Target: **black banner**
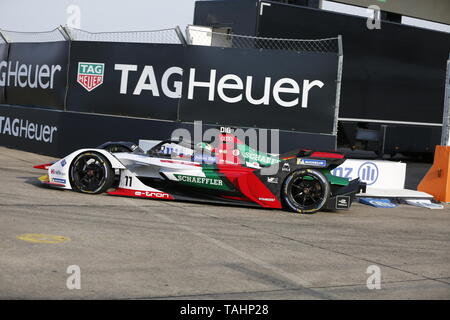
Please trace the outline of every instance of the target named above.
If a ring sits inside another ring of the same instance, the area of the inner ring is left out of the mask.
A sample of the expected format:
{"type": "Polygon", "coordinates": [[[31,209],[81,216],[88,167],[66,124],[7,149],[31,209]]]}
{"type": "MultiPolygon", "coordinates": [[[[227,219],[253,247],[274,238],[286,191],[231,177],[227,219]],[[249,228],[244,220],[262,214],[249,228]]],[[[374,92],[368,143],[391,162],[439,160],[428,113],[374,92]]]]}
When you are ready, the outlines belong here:
{"type": "Polygon", "coordinates": [[[0,43],[0,103],[4,103],[6,102],[5,91],[8,62],[8,54],[9,46],[8,44],[0,43]]]}
{"type": "Polygon", "coordinates": [[[58,155],[60,136],[62,131],[61,124],[61,117],[63,113],[47,110],[31,108],[19,107],[0,106],[0,145],[37,153],[54,156],[58,155]]]}
{"type": "MultiPolygon", "coordinates": [[[[136,143],[141,139],[154,140],[162,140],[170,138],[174,130],[178,128],[187,129],[194,138],[194,128],[193,124],[168,121],[102,115],[85,113],[69,112],[0,105],[0,145],[56,157],[63,157],[78,149],[85,148],[93,148],[108,141],[128,141],[136,143]]],[[[335,136],[318,134],[284,131],[279,131],[281,153],[296,149],[332,150],[335,146],[335,136]]],[[[203,129],[205,131],[213,127],[204,124],[203,129]]]]}
{"type": "Polygon", "coordinates": [[[97,113],[141,117],[170,120],[177,120],[178,103],[181,93],[181,85],[182,69],[185,64],[185,47],[180,45],[90,42],[72,42],[71,53],[71,64],[68,100],[67,105],[67,110],[97,113]]]}
{"type": "Polygon", "coordinates": [[[333,129],[338,57],[334,54],[298,53],[292,51],[239,49],[158,44],[72,42],[67,110],[168,120],[192,121],[201,120],[205,123],[250,127],[273,128],[306,132],[331,134],[333,129]]]}
{"type": "Polygon", "coordinates": [[[309,53],[299,53],[291,51],[243,49],[191,46],[186,48],[190,68],[185,70],[182,102],[180,106],[180,120],[185,121],[202,120],[207,123],[266,128],[274,128],[306,132],[331,134],[333,130],[335,105],[338,58],[337,54],[309,53]]]}
{"type": "Polygon", "coordinates": [[[450,34],[386,21],[381,22],[381,29],[368,29],[367,18],[298,6],[292,6],[271,1],[271,7],[266,5],[257,25],[257,35],[264,37],[298,38],[317,39],[333,37],[340,33],[343,37],[344,60],[340,110],[340,118],[387,120],[434,123],[442,123],[444,99],[444,83],[447,60],[450,48],[450,34]]]}
{"type": "MultiPolygon", "coordinates": [[[[89,147],[95,147],[108,141],[128,141],[136,143],[141,139],[146,140],[162,140],[170,138],[174,130],[180,128],[188,130],[194,139],[194,125],[191,123],[184,123],[169,121],[162,121],[150,119],[141,119],[93,114],[70,112],[64,112],[62,116],[62,139],[63,143],[60,144],[58,151],[61,156],[77,149],[89,147]]],[[[331,150],[335,148],[336,136],[319,134],[285,131],[279,131],[279,151],[282,153],[296,149],[331,150]]],[[[218,126],[204,125],[202,127],[203,131],[214,128],[218,126]]]]}
{"type": "Polygon", "coordinates": [[[36,43],[11,43],[10,47],[6,78],[6,103],[12,105],[22,105],[46,107],[57,109],[64,109],[67,81],[67,72],[69,48],[69,43],[64,41],[58,42],[36,43]]]}

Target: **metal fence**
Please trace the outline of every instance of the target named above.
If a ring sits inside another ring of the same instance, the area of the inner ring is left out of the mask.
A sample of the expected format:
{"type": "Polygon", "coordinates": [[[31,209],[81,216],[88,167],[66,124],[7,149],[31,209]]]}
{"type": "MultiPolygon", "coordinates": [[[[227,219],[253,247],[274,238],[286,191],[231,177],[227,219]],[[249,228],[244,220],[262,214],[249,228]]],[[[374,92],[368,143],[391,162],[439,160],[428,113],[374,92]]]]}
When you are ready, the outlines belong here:
{"type": "Polygon", "coordinates": [[[185,44],[184,40],[178,27],[177,28],[149,31],[138,31],[116,32],[90,32],[78,29],[70,28],[64,28],[72,41],[86,41],[109,42],[145,43],[177,44],[185,44]]]}
{"type": "Polygon", "coordinates": [[[2,37],[5,42],[12,43],[16,43],[39,42],[47,42],[66,41],[67,39],[61,27],[58,27],[53,30],[49,31],[41,32],[23,32],[4,30],[0,30],[0,40],[2,37]]]}
{"type": "Polygon", "coordinates": [[[0,29],[0,41],[9,43],[28,42],[79,41],[115,42],[134,43],[146,43],[179,44],[211,46],[219,47],[242,48],[265,50],[286,50],[300,52],[310,52],[333,53],[342,54],[342,49],[340,37],[307,40],[301,39],[291,39],[258,37],[217,32],[213,32],[204,27],[196,28],[187,28],[185,37],[178,27],[168,29],[149,31],[100,32],[90,32],[78,29],[65,27],[61,26],[53,30],[45,32],[22,32],[3,30],[0,29]]]}
{"type": "Polygon", "coordinates": [[[157,30],[151,31],[108,32],[90,32],[78,29],[65,27],[61,26],[53,30],[42,32],[23,32],[3,30],[0,29],[0,43],[9,43],[38,42],[77,41],[117,42],[138,43],[150,43],[173,44],[184,44],[186,43],[184,38],[178,27],[170,29],[157,30]]]}
{"type": "Polygon", "coordinates": [[[187,43],[193,45],[198,45],[222,47],[239,48],[264,49],[267,50],[284,50],[300,52],[340,53],[341,46],[339,37],[320,39],[312,39],[314,40],[301,39],[270,38],[231,34],[223,32],[216,32],[205,30],[207,28],[192,28],[188,27],[186,30],[187,43]]]}

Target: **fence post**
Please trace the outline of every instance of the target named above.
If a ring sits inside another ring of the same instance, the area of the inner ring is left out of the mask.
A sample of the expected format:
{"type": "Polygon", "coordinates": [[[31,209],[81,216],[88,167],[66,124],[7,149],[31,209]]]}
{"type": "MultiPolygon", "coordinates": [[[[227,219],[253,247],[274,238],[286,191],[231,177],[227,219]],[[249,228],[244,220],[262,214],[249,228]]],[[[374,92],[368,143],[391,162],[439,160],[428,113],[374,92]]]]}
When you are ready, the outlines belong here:
{"type": "Polygon", "coordinates": [[[67,104],[69,87],[70,77],[70,64],[71,54],[72,38],[71,38],[69,30],[65,26],[59,25],[58,30],[64,38],[68,43],[69,48],[68,49],[67,69],[66,76],[66,89],[64,99],[64,111],[67,111],[67,104]]]}
{"type": "Polygon", "coordinates": [[[10,43],[9,39],[5,36],[3,32],[2,33],[0,29],[0,38],[4,40],[6,44],[7,43],[10,43]]]}
{"type": "Polygon", "coordinates": [[[449,53],[449,58],[447,62],[447,67],[445,83],[445,95],[444,102],[443,121],[441,141],[441,145],[444,146],[450,146],[450,91],[450,55],[449,53]]]}
{"type": "Polygon", "coordinates": [[[179,26],[176,26],[175,31],[181,43],[181,44],[186,45],[187,45],[187,42],[179,26]]]}
{"type": "MultiPolygon", "coordinates": [[[[335,115],[333,131],[333,135],[337,135],[338,127],[339,111],[340,105],[341,85],[342,81],[343,61],[343,50],[342,35],[339,35],[337,40],[338,42],[338,67],[336,85],[336,92],[335,111],[335,115]]],[[[336,142],[335,148],[337,148],[337,139],[336,142]]]]}
{"type": "Polygon", "coordinates": [[[70,41],[72,40],[70,36],[70,33],[66,30],[64,26],[61,25],[57,27],[58,30],[65,39],[66,41],[70,41]]]}

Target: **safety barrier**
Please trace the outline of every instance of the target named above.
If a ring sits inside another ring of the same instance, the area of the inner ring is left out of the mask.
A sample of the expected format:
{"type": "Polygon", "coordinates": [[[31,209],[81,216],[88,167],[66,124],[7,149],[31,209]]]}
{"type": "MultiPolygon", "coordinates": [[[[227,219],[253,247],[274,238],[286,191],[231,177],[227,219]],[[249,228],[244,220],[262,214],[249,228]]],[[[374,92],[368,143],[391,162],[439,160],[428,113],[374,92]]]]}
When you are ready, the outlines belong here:
{"type": "MultiPolygon", "coordinates": [[[[48,144],[56,145],[56,150],[49,150],[47,154],[59,154],[69,146],[73,149],[82,136],[79,123],[75,126],[65,119],[74,118],[75,113],[87,114],[94,124],[95,115],[119,116],[123,124],[125,118],[133,117],[149,120],[136,126],[153,135],[167,134],[171,131],[155,129],[162,119],[166,128],[171,129],[200,120],[209,125],[228,125],[238,127],[276,128],[289,133],[304,144],[293,143],[293,147],[304,147],[332,149],[336,147],[337,118],[342,60],[341,41],[339,37],[320,40],[307,40],[260,38],[233,35],[235,45],[228,48],[216,43],[207,46],[188,43],[178,28],[154,31],[105,33],[92,33],[82,30],[60,27],[52,31],[40,33],[18,32],[0,30],[0,105],[34,108],[36,112],[25,109],[0,109],[0,143],[32,150],[47,150],[48,144]],[[60,125],[42,125],[43,131],[36,131],[44,121],[38,113],[44,114],[43,109],[60,113],[44,113],[60,125]],[[54,139],[47,138],[48,130],[54,128],[54,139]],[[252,43],[250,47],[243,46],[243,39],[252,43]],[[43,135],[40,140],[36,140],[36,132],[43,135]],[[43,144],[40,149],[34,145],[43,144]]],[[[98,131],[89,131],[95,139],[116,136],[104,124],[113,122],[102,119],[103,123],[97,123],[98,131]]],[[[118,137],[138,139],[143,137],[128,133],[129,127],[116,123],[113,129],[122,131],[118,137]]]]}
{"type": "Polygon", "coordinates": [[[434,162],[432,166],[420,183],[417,190],[421,191],[426,192],[432,195],[436,200],[444,202],[450,202],[450,146],[436,146],[435,154],[434,158],[434,162]]]}
{"type": "MultiPolygon", "coordinates": [[[[95,147],[107,141],[131,141],[136,143],[141,139],[151,140],[156,139],[160,140],[169,138],[175,129],[183,128],[189,131],[194,137],[194,128],[192,123],[187,123],[140,118],[123,117],[86,113],[68,112],[26,107],[0,105],[0,145],[56,157],[62,157],[77,149],[95,147]]],[[[280,140],[279,152],[285,152],[303,146],[307,148],[321,148],[325,150],[333,149],[335,142],[333,136],[280,130],[279,134],[280,140]]],[[[203,130],[207,130],[217,126],[204,124],[203,130]]]]}
{"type": "Polygon", "coordinates": [[[339,38],[308,40],[261,38],[230,35],[232,43],[239,44],[229,48],[221,46],[200,46],[187,44],[178,28],[157,31],[93,33],[81,30],[60,27],[49,32],[37,33],[1,31],[5,40],[0,49],[0,74],[1,102],[11,105],[35,106],[59,110],[140,117],[153,119],[188,122],[202,120],[207,123],[241,126],[269,128],[336,135],[342,56],[339,38]],[[252,51],[242,44],[244,39],[252,44],[252,51]]]}

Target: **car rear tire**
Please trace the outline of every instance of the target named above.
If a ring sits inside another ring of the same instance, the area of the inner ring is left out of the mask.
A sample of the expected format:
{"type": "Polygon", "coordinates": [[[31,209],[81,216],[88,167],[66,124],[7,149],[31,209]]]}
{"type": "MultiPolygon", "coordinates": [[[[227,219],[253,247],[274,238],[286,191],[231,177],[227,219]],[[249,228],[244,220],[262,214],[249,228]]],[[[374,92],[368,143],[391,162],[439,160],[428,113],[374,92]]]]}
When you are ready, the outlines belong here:
{"type": "Polygon", "coordinates": [[[330,185],[327,179],[320,171],[312,169],[303,169],[291,173],[285,180],[282,189],[282,198],[286,208],[292,211],[307,214],[311,214],[321,210],[328,200],[330,192],[330,185]]]}
{"type": "Polygon", "coordinates": [[[69,173],[70,182],[71,182],[72,189],[78,192],[92,194],[100,194],[111,188],[114,182],[115,174],[108,160],[102,154],[95,152],[85,152],[78,155],[72,162],[69,173]]]}

